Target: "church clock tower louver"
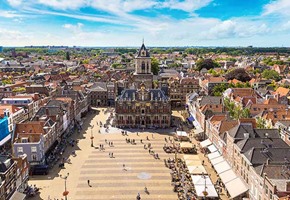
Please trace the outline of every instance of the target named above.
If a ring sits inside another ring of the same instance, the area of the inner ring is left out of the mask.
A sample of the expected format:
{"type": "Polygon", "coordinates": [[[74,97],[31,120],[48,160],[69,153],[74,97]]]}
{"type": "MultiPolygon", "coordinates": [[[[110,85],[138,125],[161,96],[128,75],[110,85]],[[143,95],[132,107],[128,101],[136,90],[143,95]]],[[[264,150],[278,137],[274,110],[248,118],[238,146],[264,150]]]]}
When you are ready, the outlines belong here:
{"type": "Polygon", "coordinates": [[[151,71],[151,58],[149,52],[146,48],[143,42],[141,47],[138,52],[137,56],[135,58],[135,71],[133,75],[133,78],[136,85],[135,85],[138,90],[140,88],[140,84],[143,83],[145,84],[147,89],[151,89],[153,84],[153,75],[151,71]]]}

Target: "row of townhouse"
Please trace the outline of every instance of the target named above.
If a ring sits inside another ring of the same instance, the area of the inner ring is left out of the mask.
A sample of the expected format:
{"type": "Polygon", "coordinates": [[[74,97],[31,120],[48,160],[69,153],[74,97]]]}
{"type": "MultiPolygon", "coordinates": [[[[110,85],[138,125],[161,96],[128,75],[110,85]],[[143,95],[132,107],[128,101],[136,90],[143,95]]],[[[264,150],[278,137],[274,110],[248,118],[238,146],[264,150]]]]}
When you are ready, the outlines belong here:
{"type": "MultiPolygon", "coordinates": [[[[191,120],[197,128],[203,128],[203,139],[208,138],[207,142],[214,145],[217,151],[211,154],[219,154],[216,158],[212,159],[212,155],[207,155],[213,163],[225,161],[232,171],[228,170],[219,175],[223,179],[226,174],[236,176],[240,179],[241,188],[245,187],[242,193],[234,197],[234,199],[241,199],[247,195],[249,199],[258,200],[279,199],[290,194],[290,148],[287,142],[290,130],[290,123],[287,110],[284,104],[280,104],[275,98],[264,99],[259,96],[251,89],[239,89],[235,88],[225,92],[223,97],[217,97],[207,96],[199,97],[196,95],[188,105],[188,111],[192,117],[191,120]],[[223,105],[224,98],[228,98],[237,105],[243,108],[250,108],[250,112],[253,118],[236,120],[231,118],[223,105]],[[269,129],[263,128],[257,129],[256,116],[264,117],[266,123],[270,123],[269,129]],[[273,130],[274,125],[277,129],[273,130]]],[[[230,181],[225,184],[226,188],[229,187],[234,184],[230,181]]],[[[233,176],[230,180],[236,180],[233,176]]]]}
{"type": "Polygon", "coordinates": [[[39,109],[31,119],[32,120],[22,123],[17,123],[12,138],[12,143],[13,153],[15,157],[25,154],[27,155],[27,158],[30,164],[36,164],[45,163],[45,153],[54,145],[56,141],[60,143],[62,136],[73,128],[75,124],[81,123],[81,116],[87,112],[89,108],[89,104],[87,99],[87,95],[85,95],[81,92],[77,91],[66,91],[65,93],[56,96],[51,99],[43,106],[39,108],[39,109]]]}
{"type": "Polygon", "coordinates": [[[26,197],[23,193],[25,189],[28,185],[28,164],[26,155],[23,155],[17,158],[11,158],[10,156],[2,155],[0,157],[0,200],[6,200],[23,199],[26,197]]]}

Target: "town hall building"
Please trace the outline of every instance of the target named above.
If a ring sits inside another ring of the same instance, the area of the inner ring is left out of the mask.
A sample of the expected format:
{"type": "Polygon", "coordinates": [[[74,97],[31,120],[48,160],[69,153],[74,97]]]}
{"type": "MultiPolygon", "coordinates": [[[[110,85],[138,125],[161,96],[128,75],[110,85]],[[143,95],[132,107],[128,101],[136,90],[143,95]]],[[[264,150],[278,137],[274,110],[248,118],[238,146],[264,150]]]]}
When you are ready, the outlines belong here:
{"type": "Polygon", "coordinates": [[[171,115],[172,113],[170,99],[166,94],[164,90],[160,89],[152,89],[153,81],[153,75],[151,71],[151,58],[149,52],[143,43],[135,59],[135,71],[133,75],[133,81],[134,79],[133,87],[129,89],[124,89],[118,97],[117,97],[115,106],[116,120],[116,124],[118,127],[151,128],[165,128],[170,127],[171,123],[171,115]]]}

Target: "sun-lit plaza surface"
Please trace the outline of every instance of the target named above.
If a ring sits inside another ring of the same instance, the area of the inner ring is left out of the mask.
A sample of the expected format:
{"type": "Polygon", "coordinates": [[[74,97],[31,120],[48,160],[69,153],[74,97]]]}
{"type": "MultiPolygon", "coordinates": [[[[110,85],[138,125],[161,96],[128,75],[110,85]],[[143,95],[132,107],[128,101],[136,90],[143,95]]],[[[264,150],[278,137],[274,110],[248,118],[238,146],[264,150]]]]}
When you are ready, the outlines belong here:
{"type": "Polygon", "coordinates": [[[153,130],[149,132],[138,130],[139,136],[136,134],[137,130],[128,130],[128,136],[122,136],[120,129],[112,128],[107,132],[96,123],[100,121],[105,122],[111,112],[103,112],[107,109],[99,109],[100,113],[89,113],[84,121],[82,132],[73,134],[74,139],[79,139],[78,145],[72,147],[68,147],[63,157],[69,157],[71,164],[65,163],[65,168],[61,169],[56,166],[50,172],[48,176],[34,176],[30,179],[29,184],[35,184],[42,189],[39,197],[33,199],[65,199],[62,195],[64,191],[64,180],[58,176],[70,174],[67,179],[67,189],[69,192],[68,199],[135,199],[139,191],[142,199],[177,199],[177,195],[173,191],[171,184],[170,170],[164,166],[163,158],[167,158],[171,155],[163,152],[164,138],[172,135],[173,129],[162,130],[158,133],[153,130]],[[144,144],[152,143],[153,151],[159,155],[160,159],[156,159],[148,153],[148,149],[144,149],[144,144]],[[135,145],[126,142],[126,138],[135,139],[135,145]],[[94,137],[93,142],[95,147],[91,147],[91,134],[94,137]],[[70,155],[74,148],[76,153],[75,157],[70,155]],[[105,141],[109,142],[113,142],[113,146],[110,147],[105,141]],[[148,188],[149,194],[145,194],[144,187],[148,188]],[[104,150],[99,149],[100,144],[104,145],[104,150]],[[113,158],[110,158],[109,153],[113,153],[113,158]],[[87,184],[89,179],[91,187],[87,184]],[[149,141],[145,139],[148,135],[149,141]],[[140,143],[142,138],[143,144],[140,143]]]}
{"type": "MultiPolygon", "coordinates": [[[[173,158],[175,154],[168,154],[164,152],[163,147],[165,143],[165,137],[172,137],[175,129],[142,130],[132,129],[127,131],[128,135],[123,136],[120,129],[110,127],[108,133],[104,128],[99,125],[100,120],[104,124],[110,115],[112,110],[105,109],[98,109],[96,113],[89,113],[84,120],[83,129],[81,133],[75,133],[72,138],[79,141],[77,145],[73,147],[68,147],[65,153],[62,157],[71,159],[71,163],[65,163],[65,168],[61,169],[56,165],[47,176],[34,176],[30,178],[29,184],[36,185],[41,188],[40,196],[33,199],[65,199],[62,195],[64,191],[64,180],[60,176],[69,174],[67,181],[67,191],[69,191],[68,199],[82,200],[95,199],[136,199],[137,194],[140,193],[142,199],[177,199],[177,193],[173,193],[173,187],[171,183],[170,169],[166,168],[164,164],[164,159],[173,158]],[[144,144],[148,145],[150,142],[154,152],[159,154],[160,159],[156,159],[148,153],[148,149],[144,149],[144,144]],[[131,144],[126,142],[126,138],[131,140],[134,139],[136,144],[131,144]],[[145,193],[144,187],[148,188],[149,194],[145,193]],[[104,145],[104,150],[100,150],[100,144],[104,145]],[[71,155],[75,149],[76,156],[71,155]],[[109,146],[108,142],[113,142],[113,145],[109,146]],[[109,153],[113,153],[113,157],[110,157],[109,153]],[[93,148],[91,145],[93,135],[93,148]],[[90,185],[87,184],[89,179],[90,185]]],[[[199,158],[205,161],[205,167],[213,182],[217,180],[216,174],[208,161],[200,151],[198,151],[199,158]]],[[[179,112],[174,111],[172,115],[182,118],[179,112]]],[[[220,196],[220,199],[228,199],[223,192],[220,196]]],[[[192,143],[197,144],[197,141],[192,138],[192,143]]]]}

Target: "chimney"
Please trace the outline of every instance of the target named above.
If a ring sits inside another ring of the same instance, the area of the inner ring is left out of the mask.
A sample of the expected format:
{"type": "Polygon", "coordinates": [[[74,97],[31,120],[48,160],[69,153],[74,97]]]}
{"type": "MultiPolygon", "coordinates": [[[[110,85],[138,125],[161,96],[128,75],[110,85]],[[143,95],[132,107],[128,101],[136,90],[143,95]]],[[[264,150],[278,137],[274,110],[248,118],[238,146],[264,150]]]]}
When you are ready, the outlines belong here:
{"type": "Polygon", "coordinates": [[[133,92],[133,101],[135,101],[135,92],[133,92]]]}
{"type": "Polygon", "coordinates": [[[266,163],[266,165],[269,165],[270,164],[270,160],[271,159],[267,158],[266,163]]]}
{"type": "Polygon", "coordinates": [[[153,101],[153,92],[151,92],[151,101],[153,101]]]}
{"type": "Polygon", "coordinates": [[[36,121],[39,121],[39,115],[36,115],[35,117],[36,121]]]}

